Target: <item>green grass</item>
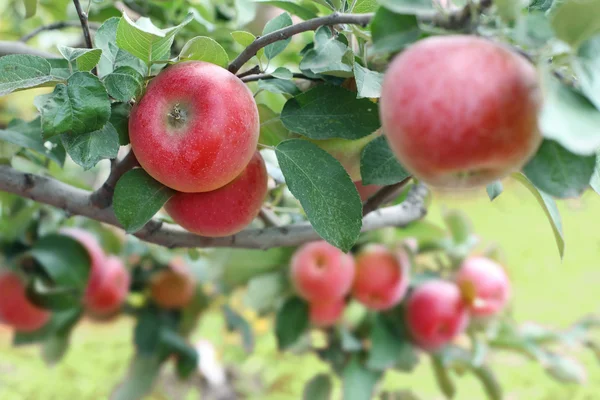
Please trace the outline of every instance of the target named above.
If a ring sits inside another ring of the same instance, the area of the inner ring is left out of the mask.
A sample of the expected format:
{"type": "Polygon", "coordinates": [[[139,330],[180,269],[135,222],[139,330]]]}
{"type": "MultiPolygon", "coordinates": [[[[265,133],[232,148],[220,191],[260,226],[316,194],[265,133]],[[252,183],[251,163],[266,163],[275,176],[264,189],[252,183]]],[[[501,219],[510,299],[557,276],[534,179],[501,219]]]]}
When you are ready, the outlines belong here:
{"type": "MultiPolygon", "coordinates": [[[[453,196],[437,194],[428,218],[440,222],[442,207],[463,209],[473,221],[475,230],[483,240],[499,243],[505,252],[514,289],[514,314],[519,322],[534,321],[555,328],[565,327],[586,314],[600,312],[600,304],[597,289],[600,278],[600,237],[597,226],[600,216],[600,197],[590,192],[578,201],[560,202],[566,245],[564,261],[560,261],[550,226],[532,196],[517,184],[507,183],[507,190],[491,204],[485,194],[453,196]]],[[[72,347],[61,364],[50,368],[43,363],[36,347],[10,348],[10,334],[0,330],[0,400],[43,400],[75,398],[81,400],[93,400],[107,398],[113,387],[122,378],[132,353],[131,338],[132,320],[122,319],[112,325],[83,324],[77,328],[73,336],[72,347]]],[[[245,398],[277,400],[299,399],[304,382],[317,372],[328,369],[314,357],[277,353],[272,333],[258,337],[255,353],[249,356],[243,352],[235,335],[225,334],[225,327],[219,312],[209,312],[195,336],[212,340],[219,349],[224,360],[237,366],[245,377],[243,384],[252,394],[245,398]],[[253,375],[262,377],[261,384],[253,383],[253,375]]],[[[588,384],[581,386],[559,384],[550,379],[539,365],[510,354],[494,354],[489,360],[503,386],[506,400],[600,400],[600,365],[592,354],[574,349],[574,353],[588,368],[588,384]]],[[[387,373],[384,388],[411,390],[421,399],[434,400],[442,398],[435,384],[428,363],[424,362],[414,374],[387,373]]],[[[475,400],[484,398],[478,382],[468,375],[457,378],[459,399],[475,400]]],[[[178,397],[173,391],[172,378],[159,382],[152,400],[199,398],[196,390],[178,397]]]]}

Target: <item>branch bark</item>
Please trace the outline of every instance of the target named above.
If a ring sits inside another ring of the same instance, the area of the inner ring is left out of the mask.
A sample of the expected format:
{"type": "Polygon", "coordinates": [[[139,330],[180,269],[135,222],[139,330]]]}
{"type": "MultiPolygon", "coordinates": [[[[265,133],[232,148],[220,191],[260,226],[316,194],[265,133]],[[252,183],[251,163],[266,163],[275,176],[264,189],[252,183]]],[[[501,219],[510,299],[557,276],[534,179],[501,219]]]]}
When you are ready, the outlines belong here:
{"type": "MultiPolygon", "coordinates": [[[[152,220],[134,235],[145,241],[171,248],[228,247],[263,249],[285,246],[294,246],[321,239],[308,222],[261,229],[249,229],[232,236],[217,238],[202,237],[188,232],[177,226],[156,220],[152,220]]],[[[111,208],[99,208],[92,203],[91,192],[76,188],[52,178],[22,172],[5,165],[0,165],[0,190],[8,192],[62,209],[71,214],[83,216],[121,228],[111,208]]],[[[411,190],[402,204],[377,210],[364,217],[362,231],[364,232],[392,226],[404,226],[424,217],[426,213],[424,201],[428,191],[423,185],[417,184],[411,190]]]]}
{"type": "MultiPolygon", "coordinates": [[[[275,77],[270,74],[255,74],[257,75],[252,75],[241,77],[240,77],[243,82],[251,82],[261,80],[276,79],[276,77],[275,77]]],[[[309,77],[303,74],[299,73],[294,73],[292,78],[301,79],[315,81],[322,81],[320,80],[322,79],[309,77]]]]}
{"type": "Polygon", "coordinates": [[[399,182],[392,185],[385,186],[378,191],[365,202],[363,206],[363,217],[379,208],[383,204],[391,200],[401,192],[408,183],[412,177],[410,176],[399,182]]]}
{"type": "Polygon", "coordinates": [[[45,58],[55,58],[59,57],[58,55],[26,45],[25,43],[13,41],[0,41],[0,56],[15,54],[23,54],[39,56],[45,58]]]}
{"type": "Polygon", "coordinates": [[[130,150],[122,160],[114,163],[109,176],[102,186],[97,190],[91,194],[91,203],[100,208],[107,208],[112,204],[112,200],[116,184],[123,174],[135,167],[138,163],[133,151],[130,150]]]}
{"type": "MultiPolygon", "coordinates": [[[[57,30],[72,27],[81,27],[81,23],[78,21],[59,21],[51,24],[41,26],[20,38],[19,41],[26,42],[30,40],[42,32],[52,30],[57,30]]],[[[88,22],[89,28],[93,30],[99,30],[100,24],[92,22],[88,22]]]]}

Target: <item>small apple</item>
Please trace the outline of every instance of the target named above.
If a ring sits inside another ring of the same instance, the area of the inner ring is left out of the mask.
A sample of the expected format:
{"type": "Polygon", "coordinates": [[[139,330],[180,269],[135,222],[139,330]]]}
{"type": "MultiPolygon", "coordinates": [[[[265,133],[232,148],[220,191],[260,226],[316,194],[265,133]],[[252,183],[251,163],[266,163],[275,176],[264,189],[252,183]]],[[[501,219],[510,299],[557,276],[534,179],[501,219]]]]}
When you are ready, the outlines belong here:
{"type": "Polygon", "coordinates": [[[220,188],[230,182],[243,171],[255,152],[259,135],[259,119],[257,107],[251,92],[239,78],[220,66],[202,61],[188,61],[168,67],[150,82],[141,100],[133,107],[129,120],[129,132],[132,150],[143,169],[155,179],[167,186],[181,192],[207,192],[220,188]]]}
{"type": "Polygon", "coordinates": [[[185,265],[181,260],[177,259],[172,261],[168,268],[163,269],[158,272],[151,278],[150,285],[150,289],[151,297],[158,306],[165,309],[179,309],[185,307],[193,300],[196,287],[195,280],[185,265]]]}
{"type": "Polygon", "coordinates": [[[417,42],[398,55],[390,64],[384,76],[380,101],[380,114],[383,130],[394,153],[402,165],[417,178],[430,185],[445,188],[475,187],[485,185],[520,169],[534,155],[542,140],[536,117],[541,106],[541,94],[536,69],[523,57],[504,46],[484,38],[466,35],[431,36],[417,42]]]}
{"type": "Polygon", "coordinates": [[[16,273],[8,271],[0,271],[0,324],[5,324],[13,327],[16,331],[23,332],[33,332],[43,327],[50,319],[51,313],[32,304],[26,296],[26,288],[20,277],[16,273]]]}
{"type": "Polygon", "coordinates": [[[94,291],[100,283],[102,279],[104,266],[106,262],[106,255],[95,236],[83,229],[75,227],[68,228],[61,228],[59,233],[70,237],[78,241],[87,251],[90,257],[90,272],[86,291],[94,291]]]}
{"type": "Polygon", "coordinates": [[[295,252],[292,258],[290,271],[292,283],[300,296],[311,303],[326,303],[341,299],[350,291],[355,273],[355,265],[353,257],[324,241],[318,241],[303,245],[295,252]]]}
{"type": "Polygon", "coordinates": [[[343,298],[326,302],[314,302],[309,304],[309,321],[315,326],[323,328],[329,327],[335,325],[341,318],[343,314],[345,306],[345,302],[343,298]]]}
{"type": "Polygon", "coordinates": [[[418,346],[427,351],[434,351],[447,344],[466,329],[469,319],[467,307],[462,298],[458,286],[453,283],[442,280],[430,280],[415,288],[408,299],[405,312],[406,322],[413,339],[418,346]]]}
{"type": "Polygon", "coordinates": [[[99,283],[87,291],[84,297],[84,302],[86,309],[90,315],[94,316],[105,317],[118,313],[128,294],[130,282],[130,276],[122,261],[118,257],[112,256],[107,257],[102,269],[102,277],[99,283]]]}
{"type": "Polygon", "coordinates": [[[259,152],[255,152],[254,156],[241,174],[228,184],[214,191],[198,193],[177,193],[165,204],[165,209],[173,220],[187,230],[196,234],[209,237],[220,237],[234,234],[242,230],[251,223],[258,214],[267,193],[268,177],[264,161],[259,152]]]}
{"type": "Polygon", "coordinates": [[[497,263],[485,257],[469,257],[462,264],[456,276],[456,282],[463,292],[463,298],[466,292],[468,293],[466,301],[470,306],[470,311],[473,316],[481,317],[485,317],[497,314],[503,309],[509,300],[511,288],[510,282],[504,269],[497,263]]]}

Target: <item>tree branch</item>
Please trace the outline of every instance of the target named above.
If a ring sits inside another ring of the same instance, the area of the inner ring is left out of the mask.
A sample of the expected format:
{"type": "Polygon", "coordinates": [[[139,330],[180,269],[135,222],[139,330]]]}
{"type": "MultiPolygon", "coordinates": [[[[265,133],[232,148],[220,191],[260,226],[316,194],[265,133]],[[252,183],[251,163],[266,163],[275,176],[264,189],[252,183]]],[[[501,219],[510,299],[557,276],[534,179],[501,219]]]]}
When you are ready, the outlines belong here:
{"type": "Polygon", "coordinates": [[[379,208],[383,204],[391,200],[401,192],[405,187],[412,177],[410,176],[395,184],[391,185],[385,186],[379,190],[364,203],[363,208],[363,217],[370,213],[379,208]]]}
{"type": "MultiPolygon", "coordinates": [[[[81,27],[81,23],[78,21],[59,21],[51,24],[41,26],[20,38],[19,41],[26,42],[30,40],[42,32],[52,30],[57,30],[72,27],[81,27]]],[[[100,24],[93,22],[88,22],[89,28],[93,30],[99,30],[100,24]]]]}
{"type": "MultiPolygon", "coordinates": [[[[88,15],[82,10],[81,5],[79,0],[73,0],[76,10],[80,20],[84,38],[87,47],[91,49],[93,48],[93,45],[90,32],[88,21],[88,15]]],[[[94,67],[91,72],[95,75],[97,75],[97,69],[98,68],[94,67]]]]}
{"type": "Polygon", "coordinates": [[[15,54],[25,54],[39,56],[45,58],[57,58],[58,55],[42,50],[29,46],[21,42],[9,41],[0,41],[0,56],[15,54]]]}
{"type": "MultiPolygon", "coordinates": [[[[232,236],[217,238],[201,237],[188,232],[177,226],[156,220],[152,220],[134,235],[143,240],[170,248],[181,247],[193,248],[204,247],[230,247],[264,249],[283,246],[294,246],[321,239],[308,222],[294,224],[285,226],[246,230],[232,236]]],[[[69,185],[52,178],[40,176],[16,170],[9,166],[0,165],[0,190],[12,193],[65,210],[71,214],[83,216],[121,228],[111,208],[99,208],[92,203],[90,192],[69,185]]],[[[402,204],[377,210],[371,213],[363,219],[362,232],[393,226],[404,226],[425,216],[424,201],[428,191],[423,185],[417,184],[411,190],[402,204]]]]}
{"type": "Polygon", "coordinates": [[[271,209],[264,207],[262,207],[259,213],[259,217],[263,222],[266,226],[281,226],[282,224],[278,217],[271,209]]]}
{"type": "Polygon", "coordinates": [[[262,48],[277,41],[284,40],[296,34],[317,29],[322,26],[328,26],[340,24],[354,24],[366,26],[373,17],[374,13],[360,14],[345,14],[337,12],[327,16],[312,19],[277,30],[256,39],[238,55],[236,59],[231,62],[228,68],[230,72],[235,73],[262,48]]]}
{"type": "Polygon", "coordinates": [[[114,192],[116,185],[121,176],[139,164],[132,150],[120,161],[113,163],[109,177],[100,188],[91,194],[91,203],[95,206],[101,208],[106,208],[111,205],[114,192]]]}
{"type": "MultiPolygon", "coordinates": [[[[271,75],[272,74],[256,74],[258,75],[253,75],[241,77],[242,82],[251,82],[261,80],[276,79],[276,77],[271,75]]],[[[299,73],[294,73],[293,78],[308,80],[315,81],[320,81],[323,79],[309,77],[303,74],[299,73]]]]}

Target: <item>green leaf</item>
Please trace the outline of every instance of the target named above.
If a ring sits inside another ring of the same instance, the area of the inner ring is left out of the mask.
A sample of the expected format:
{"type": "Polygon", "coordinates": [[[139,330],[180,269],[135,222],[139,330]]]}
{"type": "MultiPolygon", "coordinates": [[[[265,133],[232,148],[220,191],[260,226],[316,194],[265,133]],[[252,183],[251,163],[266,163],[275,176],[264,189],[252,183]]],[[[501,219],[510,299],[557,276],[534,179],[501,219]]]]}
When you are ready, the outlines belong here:
{"type": "Polygon", "coordinates": [[[309,311],[307,303],[297,297],[292,297],[285,302],[276,314],[275,323],[275,333],[277,340],[279,350],[284,350],[295,344],[308,328],[309,324],[309,311]]]}
{"type": "Polygon", "coordinates": [[[453,240],[456,245],[464,244],[468,242],[473,232],[472,224],[465,213],[459,210],[449,210],[443,212],[444,221],[449,230],[453,240]]]}
{"type": "Polygon", "coordinates": [[[400,182],[410,176],[410,175],[400,164],[387,143],[386,137],[382,135],[378,137],[366,145],[361,155],[361,163],[360,167],[363,184],[368,185],[374,184],[379,185],[388,185],[400,182]]]}
{"type": "Polygon", "coordinates": [[[433,4],[433,2],[426,0],[378,0],[381,5],[387,9],[396,13],[402,14],[417,15],[430,12],[435,11],[433,4]]]}
{"type": "Polygon", "coordinates": [[[293,76],[292,72],[288,69],[284,67],[278,67],[270,74],[273,76],[280,79],[291,79],[294,77],[293,76]]]}
{"type": "Polygon", "coordinates": [[[179,59],[183,61],[190,60],[195,60],[209,62],[220,66],[226,68],[229,62],[229,59],[226,51],[220,44],[210,37],[198,36],[189,40],[184,46],[179,55],[179,59]]]}
{"type": "Polygon", "coordinates": [[[32,332],[15,332],[13,339],[13,346],[27,345],[42,342],[53,336],[64,336],[69,334],[72,329],[80,319],[83,313],[81,308],[73,308],[63,311],[56,311],[52,313],[50,321],[39,330],[32,332]]]}
{"type": "Polygon", "coordinates": [[[137,352],[142,355],[149,356],[153,355],[157,350],[160,343],[161,321],[156,308],[144,308],[139,314],[137,322],[134,329],[134,342],[137,352]]]}
{"type": "Polygon", "coordinates": [[[502,20],[507,25],[512,27],[520,16],[520,12],[522,7],[522,4],[520,0],[495,0],[494,4],[498,15],[502,20]]]}
{"type": "Polygon", "coordinates": [[[39,0],[23,0],[24,5],[25,9],[25,19],[35,16],[37,8],[37,1],[39,0]]]}
{"type": "Polygon", "coordinates": [[[74,136],[98,130],[104,126],[110,117],[110,102],[105,88],[97,77],[88,72],[75,72],[67,81],[67,85],[61,84],[57,85],[51,94],[42,95],[37,97],[34,102],[41,114],[43,138],[48,138],[59,134],[68,133],[74,136]]]}
{"type": "Polygon", "coordinates": [[[579,156],[570,152],[554,141],[548,140],[544,140],[533,159],[528,162],[523,169],[524,173],[531,182],[538,188],[550,195],[559,198],[567,198],[578,197],[588,188],[596,163],[596,155],[586,156],[579,156]]]}
{"type": "Polygon", "coordinates": [[[76,240],[68,236],[55,234],[50,234],[39,239],[34,245],[30,251],[30,255],[39,263],[45,272],[55,285],[63,287],[73,288],[82,290],[86,287],[89,276],[90,268],[90,257],[86,249],[76,240]]]}
{"type": "Polygon", "coordinates": [[[600,18],[597,17],[600,15],[600,0],[555,0],[548,12],[551,24],[557,38],[571,45],[575,48],[594,34],[600,31],[600,18]]]}
{"type": "Polygon", "coordinates": [[[68,350],[69,346],[69,336],[51,336],[43,342],[42,349],[42,357],[46,364],[50,366],[56,365],[64,356],[68,350]]]}
{"type": "Polygon", "coordinates": [[[308,381],[304,388],[303,395],[303,400],[330,400],[331,398],[333,387],[330,376],[326,374],[318,374],[308,381]]]}
{"type": "Polygon", "coordinates": [[[117,157],[119,146],[119,138],[115,129],[110,123],[106,123],[101,129],[91,132],[77,135],[71,134],[66,134],[62,135],[62,142],[67,152],[76,163],[86,170],[93,168],[101,159],[113,159],[117,157]]]}
{"type": "Polygon", "coordinates": [[[533,0],[526,9],[530,12],[533,11],[539,11],[546,12],[551,7],[554,0],[533,0]]]}
{"type": "Polygon", "coordinates": [[[289,137],[289,132],[285,127],[281,121],[279,115],[272,110],[267,106],[263,104],[258,104],[258,108],[260,121],[260,130],[259,143],[269,146],[275,146],[289,137]]]}
{"type": "Polygon", "coordinates": [[[259,89],[265,90],[273,93],[284,94],[288,94],[293,96],[302,93],[298,88],[292,81],[283,79],[266,79],[264,80],[259,80],[258,85],[259,89]]]}
{"type": "Polygon", "coordinates": [[[129,144],[129,136],[128,127],[129,117],[131,109],[131,105],[127,103],[113,103],[111,106],[111,115],[109,121],[113,126],[117,132],[119,137],[119,144],[122,146],[129,144]]]}
{"type": "Polygon", "coordinates": [[[544,211],[551,225],[557,245],[561,259],[563,258],[565,244],[564,242],[562,224],[559,212],[555,202],[551,196],[539,190],[521,173],[513,173],[511,176],[525,186],[534,196],[544,211]]]}
{"type": "Polygon", "coordinates": [[[380,371],[384,371],[395,366],[399,360],[403,360],[404,367],[406,365],[406,361],[409,360],[409,365],[415,366],[418,361],[411,344],[408,338],[391,329],[387,324],[383,315],[379,314],[375,317],[371,330],[371,336],[370,338],[371,346],[366,366],[370,369],[380,371]]]}
{"type": "Polygon", "coordinates": [[[355,93],[337,86],[325,85],[319,85],[287,101],[281,113],[281,119],[284,125],[290,130],[313,139],[325,139],[334,138],[357,139],[369,135],[380,127],[378,111],[378,106],[367,99],[357,99],[355,93]]]}
{"type": "Polygon", "coordinates": [[[554,37],[554,33],[550,25],[550,21],[544,12],[530,11],[529,13],[521,17],[514,29],[512,34],[516,43],[525,47],[534,49],[543,47],[554,37]]]}
{"type": "Polygon", "coordinates": [[[126,400],[141,399],[150,393],[159,374],[161,367],[161,361],[156,355],[150,356],[144,356],[137,353],[132,361],[127,375],[123,382],[119,385],[111,396],[111,400],[126,400]]]}
{"type": "Polygon", "coordinates": [[[289,0],[257,0],[256,3],[270,5],[289,12],[290,14],[295,15],[304,20],[315,18],[318,16],[314,11],[308,8],[289,0]]]}
{"type": "Polygon", "coordinates": [[[338,329],[341,343],[341,347],[344,352],[357,352],[362,350],[363,346],[361,341],[355,336],[346,328],[341,325],[338,329]]]}
{"type": "Polygon", "coordinates": [[[244,305],[251,308],[260,314],[267,312],[273,309],[277,301],[288,287],[288,282],[279,271],[267,273],[252,278],[248,283],[243,300],[244,305]]]}
{"type": "Polygon", "coordinates": [[[195,348],[188,343],[181,335],[171,328],[164,327],[160,330],[161,334],[161,346],[166,353],[170,355],[175,355],[177,360],[176,364],[176,368],[179,378],[188,378],[192,372],[197,371],[199,356],[195,348]]]}
{"type": "Polygon", "coordinates": [[[417,18],[413,15],[406,15],[393,13],[385,8],[381,7],[377,11],[370,25],[375,53],[390,53],[400,51],[417,40],[421,36],[421,32],[417,18]]]}
{"type": "Polygon", "coordinates": [[[597,109],[600,109],[600,35],[596,35],[585,41],[579,48],[573,62],[573,68],[579,80],[580,87],[589,100],[595,105],[597,109]]]}
{"type": "Polygon", "coordinates": [[[244,31],[232,31],[231,35],[235,42],[236,42],[245,47],[249,46],[256,38],[252,33],[244,31]]]}
{"type": "Polygon", "coordinates": [[[444,395],[449,399],[454,398],[456,392],[456,388],[449,374],[449,372],[444,365],[440,357],[436,355],[431,356],[432,367],[434,371],[434,375],[439,388],[444,395]]]}
{"type": "Polygon", "coordinates": [[[371,370],[362,365],[357,355],[354,355],[348,364],[344,368],[341,375],[343,394],[343,400],[371,400],[377,383],[381,377],[381,373],[376,371],[371,370]]]}
{"type": "Polygon", "coordinates": [[[378,9],[378,4],[376,0],[356,0],[358,1],[354,2],[354,6],[352,10],[351,9],[352,13],[358,13],[356,14],[374,12],[378,9]]]}
{"type": "Polygon", "coordinates": [[[592,176],[590,181],[590,185],[594,191],[598,194],[600,194],[600,155],[596,154],[596,163],[593,175],[592,176]]]}
{"type": "Polygon", "coordinates": [[[547,72],[543,78],[544,98],[544,103],[540,117],[540,129],[545,138],[554,140],[573,153],[581,155],[590,155],[595,153],[600,146],[600,111],[585,97],[575,89],[561,83],[547,72]]]}
{"type": "Polygon", "coordinates": [[[0,130],[0,139],[18,146],[32,150],[47,157],[62,167],[64,164],[66,154],[64,148],[60,143],[56,144],[53,140],[45,142],[42,138],[40,117],[32,121],[27,122],[17,119],[10,122],[6,130],[0,130]]]}
{"type": "Polygon", "coordinates": [[[381,94],[381,87],[383,80],[383,74],[378,72],[372,71],[355,62],[354,65],[354,72],[357,86],[358,98],[379,98],[381,94]]]}
{"type": "Polygon", "coordinates": [[[7,55],[0,58],[0,97],[20,89],[25,89],[37,87],[57,80],[51,74],[51,66],[49,62],[42,57],[30,55],[7,55]]]}
{"type": "Polygon", "coordinates": [[[116,69],[111,73],[104,77],[103,81],[107,91],[110,96],[119,101],[126,102],[140,95],[144,86],[144,77],[132,67],[124,66],[116,69]]]}
{"type": "Polygon", "coordinates": [[[568,383],[584,384],[587,379],[587,375],[585,367],[575,359],[564,357],[554,354],[548,354],[547,360],[546,371],[547,373],[559,382],[568,383]]]}
{"type": "Polygon", "coordinates": [[[354,56],[350,48],[344,43],[337,39],[330,28],[326,26],[322,26],[315,31],[314,40],[314,47],[306,52],[299,66],[302,71],[309,71],[315,74],[323,73],[329,75],[341,77],[348,77],[352,76],[354,56]]]}
{"type": "Polygon", "coordinates": [[[76,66],[79,71],[89,71],[93,69],[98,63],[101,57],[102,51],[101,49],[73,48],[67,46],[57,45],[58,49],[62,56],[70,63],[75,62],[76,66]]]}
{"type": "Polygon", "coordinates": [[[481,382],[484,388],[485,392],[489,400],[502,400],[503,398],[502,389],[493,372],[489,367],[485,366],[480,366],[482,367],[472,369],[474,374],[481,382]]]}
{"type": "Polygon", "coordinates": [[[254,348],[254,337],[251,326],[246,320],[227,305],[223,305],[223,311],[228,330],[231,331],[239,331],[242,336],[243,346],[247,353],[251,353],[254,348]]]}
{"type": "Polygon", "coordinates": [[[83,290],[70,287],[52,285],[47,283],[40,279],[33,279],[27,287],[27,297],[31,302],[41,308],[55,311],[68,310],[81,306],[81,299],[83,295],[83,290]]]}
{"type": "Polygon", "coordinates": [[[99,28],[94,37],[95,46],[103,51],[98,65],[98,74],[102,77],[107,75],[117,68],[124,66],[128,66],[133,68],[142,74],[146,74],[147,68],[142,61],[128,52],[120,48],[116,45],[117,29],[119,24],[120,18],[114,17],[105,21],[99,28]]]}
{"type": "MultiPolygon", "coordinates": [[[[263,36],[278,30],[284,28],[293,24],[291,17],[288,13],[283,13],[278,16],[266,23],[266,24],[263,30],[263,36]]],[[[286,39],[278,41],[269,45],[264,48],[264,54],[269,60],[273,58],[282,52],[283,52],[290,42],[291,38],[286,39]]]]}
{"type": "Polygon", "coordinates": [[[118,25],[116,35],[116,43],[119,48],[127,51],[142,60],[147,66],[156,61],[167,60],[170,56],[170,50],[176,34],[193,19],[193,15],[189,13],[182,23],[174,27],[166,29],[160,29],[153,25],[151,21],[145,17],[140,18],[134,23],[125,12],[118,25]]]}
{"type": "Polygon", "coordinates": [[[503,190],[503,186],[501,182],[502,181],[496,181],[492,183],[487,185],[486,190],[488,195],[490,199],[491,202],[501,194],[503,190]]]}
{"type": "Polygon", "coordinates": [[[127,172],[119,180],[115,188],[113,203],[114,211],[118,221],[123,226],[127,233],[134,233],[143,227],[176,192],[155,180],[142,169],[138,168],[127,172]]]}
{"type": "Polygon", "coordinates": [[[299,139],[292,139],[280,143],[276,148],[276,155],[290,191],[300,201],[308,218],[316,232],[324,239],[345,252],[349,251],[359,236],[362,224],[362,204],[356,188],[345,170],[337,160],[313,143],[299,139]]]}

